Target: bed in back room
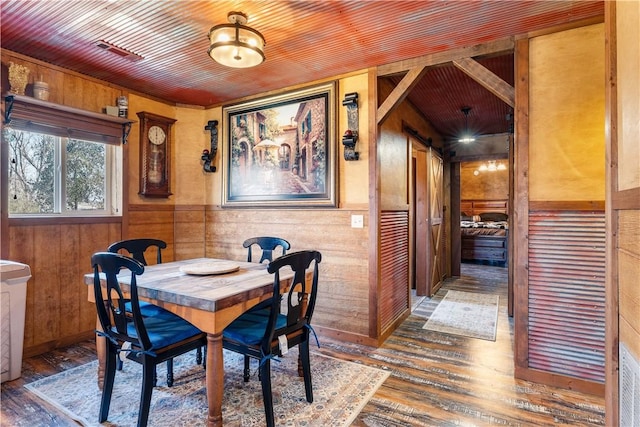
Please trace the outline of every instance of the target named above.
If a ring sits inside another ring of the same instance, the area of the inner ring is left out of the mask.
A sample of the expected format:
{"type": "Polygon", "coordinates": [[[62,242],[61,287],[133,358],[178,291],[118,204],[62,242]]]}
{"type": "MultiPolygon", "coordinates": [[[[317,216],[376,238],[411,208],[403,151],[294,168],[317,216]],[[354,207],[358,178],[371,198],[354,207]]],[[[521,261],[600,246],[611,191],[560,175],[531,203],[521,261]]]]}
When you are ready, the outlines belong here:
{"type": "Polygon", "coordinates": [[[465,261],[489,263],[506,266],[508,261],[508,229],[507,200],[461,200],[461,236],[462,260],[465,261]]]}

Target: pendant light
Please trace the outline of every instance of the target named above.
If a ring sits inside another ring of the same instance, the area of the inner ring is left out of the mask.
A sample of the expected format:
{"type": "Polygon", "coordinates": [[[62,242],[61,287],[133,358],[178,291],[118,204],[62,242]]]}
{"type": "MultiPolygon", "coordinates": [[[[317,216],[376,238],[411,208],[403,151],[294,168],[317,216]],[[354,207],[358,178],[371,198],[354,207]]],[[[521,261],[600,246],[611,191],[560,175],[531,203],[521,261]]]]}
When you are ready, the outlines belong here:
{"type": "Polygon", "coordinates": [[[465,131],[463,135],[459,140],[459,142],[467,144],[475,141],[475,138],[469,133],[468,124],[468,116],[471,109],[471,107],[462,107],[461,110],[462,112],[465,116],[465,131]]]}
{"type": "Polygon", "coordinates": [[[265,40],[261,33],[246,25],[248,18],[243,12],[229,12],[228,17],[229,24],[221,24],[211,28],[208,35],[210,42],[208,53],[211,58],[222,65],[235,68],[246,68],[258,65],[264,61],[265,57],[264,52],[265,40]]]}

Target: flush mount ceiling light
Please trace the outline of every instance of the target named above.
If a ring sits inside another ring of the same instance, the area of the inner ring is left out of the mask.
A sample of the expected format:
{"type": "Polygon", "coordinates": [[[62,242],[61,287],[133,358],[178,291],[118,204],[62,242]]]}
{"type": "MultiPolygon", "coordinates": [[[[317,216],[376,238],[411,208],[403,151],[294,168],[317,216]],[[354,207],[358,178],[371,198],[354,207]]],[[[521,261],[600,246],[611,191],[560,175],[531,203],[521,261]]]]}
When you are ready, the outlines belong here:
{"type": "Polygon", "coordinates": [[[462,138],[459,139],[459,142],[464,143],[470,143],[475,141],[475,138],[469,133],[468,126],[468,116],[471,109],[471,107],[462,107],[461,110],[462,112],[465,116],[465,132],[462,138]]]}
{"type": "Polygon", "coordinates": [[[265,40],[261,33],[245,25],[248,19],[244,13],[240,12],[229,12],[228,16],[229,24],[216,25],[210,29],[208,36],[211,44],[208,50],[208,54],[212,59],[221,64],[229,67],[240,68],[246,68],[256,66],[263,62],[265,58],[264,53],[265,40]]]}

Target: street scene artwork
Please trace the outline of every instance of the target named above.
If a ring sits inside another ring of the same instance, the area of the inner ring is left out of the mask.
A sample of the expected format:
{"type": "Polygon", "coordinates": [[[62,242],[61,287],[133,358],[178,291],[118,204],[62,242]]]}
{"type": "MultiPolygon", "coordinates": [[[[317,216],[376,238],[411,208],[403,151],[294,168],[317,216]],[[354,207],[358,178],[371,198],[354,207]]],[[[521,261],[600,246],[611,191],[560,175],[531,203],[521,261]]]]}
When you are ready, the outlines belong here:
{"type": "Polygon", "coordinates": [[[333,203],[333,166],[330,153],[332,149],[333,129],[329,120],[332,115],[332,91],[323,89],[292,94],[279,100],[270,99],[244,106],[236,106],[226,111],[226,169],[227,173],[226,192],[226,204],[258,203],[273,204],[314,204],[333,203]]]}

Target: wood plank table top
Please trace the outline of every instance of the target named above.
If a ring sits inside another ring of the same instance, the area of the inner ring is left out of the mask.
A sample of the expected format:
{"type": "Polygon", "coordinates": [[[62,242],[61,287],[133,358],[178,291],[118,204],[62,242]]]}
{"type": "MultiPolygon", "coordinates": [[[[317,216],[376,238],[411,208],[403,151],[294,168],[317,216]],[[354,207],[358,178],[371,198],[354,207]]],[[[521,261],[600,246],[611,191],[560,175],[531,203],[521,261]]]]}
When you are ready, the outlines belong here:
{"type": "MultiPolygon", "coordinates": [[[[146,266],[143,274],[137,277],[138,292],[140,299],[154,303],[184,318],[206,333],[208,338],[206,380],[208,402],[209,406],[208,419],[208,426],[222,426],[222,403],[224,379],[223,364],[222,332],[234,319],[259,302],[270,297],[273,289],[273,275],[268,273],[266,264],[262,264],[207,258],[197,258],[146,266]],[[216,263],[236,263],[239,268],[235,271],[223,274],[202,275],[186,274],[181,268],[192,268],[203,263],[216,263]]],[[[98,359],[100,363],[99,380],[103,373],[105,344],[99,342],[105,338],[97,338],[98,359]]],[[[89,285],[88,299],[95,303],[93,288],[93,273],[84,275],[85,284],[89,285]]],[[[130,282],[130,272],[121,274],[119,281],[123,291],[127,293],[130,282]]],[[[293,279],[293,272],[282,271],[280,277],[281,282],[293,279]]]]}

